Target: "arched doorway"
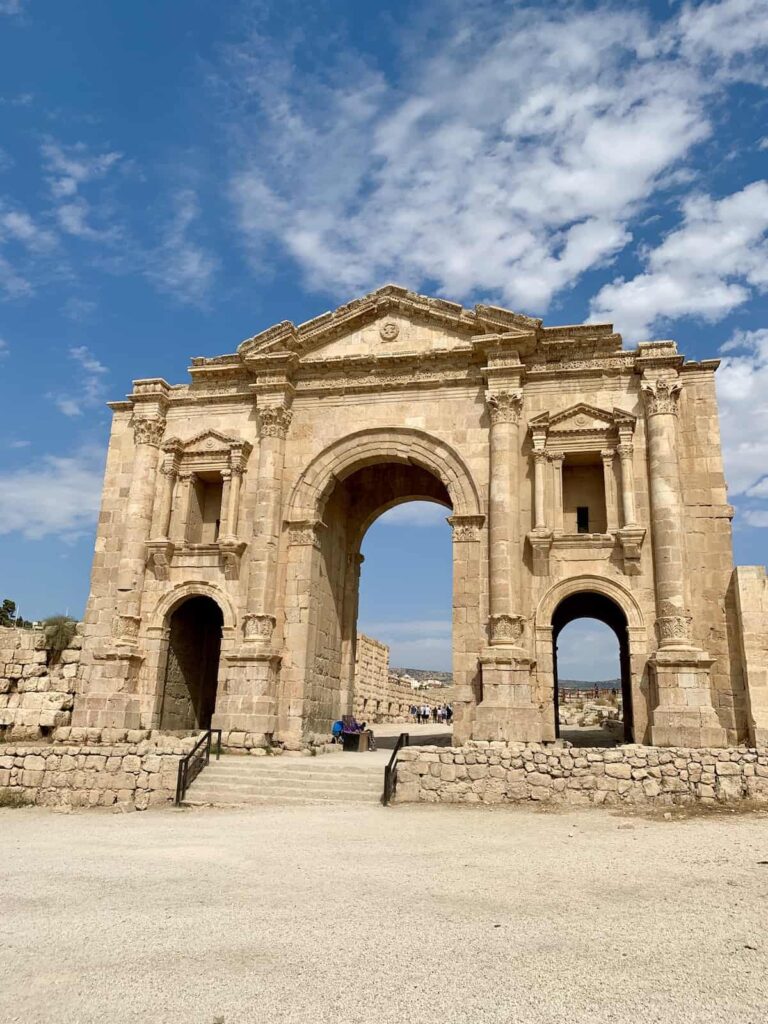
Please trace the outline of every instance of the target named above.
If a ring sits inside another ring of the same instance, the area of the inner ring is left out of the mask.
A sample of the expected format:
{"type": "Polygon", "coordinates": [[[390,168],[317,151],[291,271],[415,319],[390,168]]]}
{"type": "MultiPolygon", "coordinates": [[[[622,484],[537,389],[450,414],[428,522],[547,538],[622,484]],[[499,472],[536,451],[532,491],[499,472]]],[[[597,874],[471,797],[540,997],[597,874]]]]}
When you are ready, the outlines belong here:
{"type": "Polygon", "coordinates": [[[327,734],[332,722],[352,708],[362,540],[369,526],[387,510],[410,500],[436,502],[451,513],[453,577],[453,629],[454,737],[468,738],[471,728],[470,714],[480,692],[479,659],[487,610],[483,608],[480,584],[482,570],[484,523],[477,490],[464,464],[447,445],[419,431],[400,427],[366,431],[347,437],[324,451],[310,464],[298,480],[289,503],[290,517],[286,524],[284,659],[281,672],[282,708],[278,736],[288,743],[298,743],[302,734],[327,734]]]}
{"type": "Polygon", "coordinates": [[[611,693],[612,687],[609,682],[607,694],[601,694],[599,686],[594,687],[599,691],[594,696],[595,703],[606,700],[610,706],[614,701],[624,728],[614,733],[612,738],[631,743],[634,737],[629,640],[627,619],[620,606],[604,594],[593,592],[577,592],[567,596],[558,604],[552,616],[552,636],[554,677],[553,696],[555,731],[557,737],[561,735],[561,708],[560,673],[558,663],[558,644],[562,631],[573,622],[583,619],[593,619],[609,627],[615,634],[618,646],[618,671],[620,682],[620,694],[611,693]]]}
{"type": "Polygon", "coordinates": [[[171,612],[168,622],[168,647],[162,692],[159,728],[166,730],[189,730],[210,728],[216,702],[223,617],[221,610],[215,601],[207,596],[198,595],[187,598],[171,612]]]}

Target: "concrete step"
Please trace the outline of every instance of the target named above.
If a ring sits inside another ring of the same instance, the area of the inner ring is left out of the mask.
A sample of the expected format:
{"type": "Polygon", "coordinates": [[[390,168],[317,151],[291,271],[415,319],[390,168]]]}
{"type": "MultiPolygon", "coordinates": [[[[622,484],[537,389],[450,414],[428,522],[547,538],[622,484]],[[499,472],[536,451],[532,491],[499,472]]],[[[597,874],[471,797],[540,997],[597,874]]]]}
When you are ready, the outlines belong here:
{"type": "Polygon", "coordinates": [[[220,791],[239,792],[261,792],[270,793],[278,790],[300,793],[304,792],[311,793],[316,791],[346,793],[376,794],[381,792],[382,785],[377,782],[358,784],[347,782],[326,782],[322,780],[309,780],[302,782],[287,780],[242,780],[232,781],[214,776],[201,779],[192,784],[198,789],[215,788],[220,791]]]}
{"type": "Polygon", "coordinates": [[[364,783],[379,780],[383,777],[383,771],[365,772],[282,772],[278,770],[266,770],[248,771],[248,769],[211,766],[203,770],[206,776],[235,781],[240,780],[257,780],[288,779],[300,782],[308,780],[319,779],[330,782],[334,780],[364,783]]]}

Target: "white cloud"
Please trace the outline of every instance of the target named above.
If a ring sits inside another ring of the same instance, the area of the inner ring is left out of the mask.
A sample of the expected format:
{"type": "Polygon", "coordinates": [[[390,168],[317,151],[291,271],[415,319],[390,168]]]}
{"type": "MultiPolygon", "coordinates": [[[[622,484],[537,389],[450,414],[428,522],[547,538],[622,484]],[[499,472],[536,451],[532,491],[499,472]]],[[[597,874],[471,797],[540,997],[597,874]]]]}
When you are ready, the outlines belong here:
{"type": "Polygon", "coordinates": [[[768,45],[768,0],[720,0],[720,2],[686,4],[680,16],[679,24],[683,54],[698,61],[710,59],[714,62],[716,73],[725,76],[736,75],[740,78],[758,82],[765,81],[765,50],[768,45]]]}
{"type": "Polygon", "coordinates": [[[25,0],[0,0],[0,14],[9,15],[17,15],[22,13],[25,0]]]}
{"type": "Polygon", "coordinates": [[[13,240],[21,243],[32,252],[44,252],[53,248],[56,243],[55,235],[50,231],[42,227],[26,212],[18,209],[0,209],[0,240],[4,241],[13,240]]]}
{"type": "MultiPolygon", "coordinates": [[[[768,402],[764,399],[768,391],[768,328],[754,331],[739,331],[721,348],[724,355],[721,367],[716,375],[723,453],[730,495],[753,500],[768,497],[768,482],[765,477],[768,466],[768,402]]],[[[744,507],[743,499],[739,504],[737,522],[741,521],[753,526],[768,526],[768,515],[761,510],[744,507]]]]}
{"type": "Polygon", "coordinates": [[[69,542],[93,527],[96,521],[100,501],[103,454],[87,450],[68,457],[48,456],[22,469],[0,473],[0,534],[19,533],[29,539],[37,539],[55,534],[69,542]]]}
{"type": "MultiPolygon", "coordinates": [[[[717,55],[710,46],[702,56],[709,29],[692,14],[655,26],[630,6],[587,10],[565,5],[446,4],[438,28],[430,21],[430,39],[410,38],[391,81],[354,56],[314,62],[323,71],[296,73],[296,55],[289,48],[278,56],[260,36],[230,53],[229,78],[241,92],[233,120],[242,167],[230,181],[240,229],[256,263],[263,266],[271,246],[278,245],[300,266],[310,287],[345,296],[393,279],[460,298],[483,292],[520,309],[543,312],[552,295],[574,283],[584,271],[607,263],[631,240],[630,226],[656,191],[682,184],[681,163],[711,131],[707,106],[719,88],[709,70],[717,55]]],[[[753,12],[764,5],[752,0],[753,12]]]]}
{"type": "Polygon", "coordinates": [[[77,346],[69,349],[68,356],[78,363],[83,372],[77,376],[77,392],[60,393],[51,396],[59,410],[65,415],[71,418],[81,416],[86,409],[100,406],[104,400],[104,377],[108,372],[107,367],[94,357],[86,346],[77,346]]]}
{"type": "Polygon", "coordinates": [[[0,288],[8,298],[12,299],[24,297],[32,293],[33,289],[30,281],[17,271],[8,259],[0,255],[0,288]]]}
{"type": "Polygon", "coordinates": [[[737,192],[718,200],[702,195],[691,196],[683,202],[683,223],[645,256],[646,271],[629,280],[619,279],[602,287],[591,303],[590,319],[609,320],[620,330],[634,337],[647,333],[660,321],[688,316],[712,321],[720,319],[768,285],[768,181],[757,181],[737,192]]]}
{"type": "Polygon", "coordinates": [[[61,230],[66,234],[90,240],[113,240],[119,233],[115,226],[96,227],[90,222],[93,212],[91,203],[79,193],[84,185],[103,179],[123,157],[118,151],[95,154],[82,142],[67,146],[50,139],[42,144],[42,152],[47,173],[47,180],[56,208],[56,216],[61,230]]]}
{"type": "Polygon", "coordinates": [[[391,509],[376,520],[377,525],[392,527],[426,527],[445,526],[447,517],[451,514],[451,510],[434,502],[416,501],[409,501],[391,509]]]}
{"type": "Polygon", "coordinates": [[[390,666],[431,669],[437,671],[451,671],[451,622],[443,620],[406,620],[402,621],[361,621],[358,626],[360,631],[390,646],[390,666]]]}
{"type": "Polygon", "coordinates": [[[195,304],[201,304],[208,294],[218,267],[218,260],[211,254],[193,237],[192,230],[201,215],[196,193],[190,189],[183,189],[175,194],[173,216],[166,226],[162,243],[149,257],[147,275],[160,290],[171,294],[183,301],[195,304]]]}

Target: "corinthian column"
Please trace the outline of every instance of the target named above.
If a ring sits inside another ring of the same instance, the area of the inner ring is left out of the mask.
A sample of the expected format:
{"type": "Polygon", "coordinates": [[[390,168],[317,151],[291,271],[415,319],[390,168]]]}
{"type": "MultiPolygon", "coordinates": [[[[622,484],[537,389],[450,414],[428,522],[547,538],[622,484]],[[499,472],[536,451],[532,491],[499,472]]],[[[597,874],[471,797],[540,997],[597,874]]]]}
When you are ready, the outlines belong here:
{"type": "Polygon", "coordinates": [[[690,617],[686,602],[686,567],[682,499],[677,454],[677,431],[678,401],[683,386],[676,375],[643,381],[642,392],[645,401],[648,445],[652,544],[654,560],[657,614],[656,624],[659,646],[651,661],[658,703],[652,714],[651,737],[655,744],[667,746],[716,747],[725,745],[726,737],[712,706],[710,683],[711,657],[693,644],[690,617]]]}
{"type": "Polygon", "coordinates": [[[150,535],[157,480],[159,449],[166,422],[162,417],[136,416],[133,422],[135,449],[130,487],[125,510],[125,529],[117,582],[117,600],[118,610],[113,632],[119,642],[135,643],[138,634],[141,597],[146,565],[147,543],[150,535]]]}
{"type": "Polygon", "coordinates": [[[278,548],[281,522],[280,513],[282,478],[285,454],[285,442],[292,416],[291,411],[283,405],[263,407],[258,410],[259,437],[258,477],[254,519],[254,532],[250,547],[250,562],[247,599],[247,613],[244,617],[244,639],[249,642],[271,643],[275,620],[274,612],[278,548]]]}
{"type": "Polygon", "coordinates": [[[490,641],[492,645],[515,643],[522,635],[523,621],[519,611],[522,563],[519,540],[520,532],[519,482],[518,478],[519,418],[522,405],[522,391],[512,390],[487,395],[491,423],[490,434],[489,541],[490,547],[490,641]]]}

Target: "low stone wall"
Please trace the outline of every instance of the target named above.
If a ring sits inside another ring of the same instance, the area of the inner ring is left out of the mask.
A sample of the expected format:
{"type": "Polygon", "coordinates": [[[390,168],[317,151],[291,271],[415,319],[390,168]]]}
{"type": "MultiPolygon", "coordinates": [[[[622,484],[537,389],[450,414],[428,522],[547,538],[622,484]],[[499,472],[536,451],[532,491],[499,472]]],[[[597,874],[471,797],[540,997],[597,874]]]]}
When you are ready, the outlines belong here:
{"type": "Polygon", "coordinates": [[[503,803],[547,803],[571,805],[667,805],[700,802],[713,804],[749,800],[768,805],[768,748],[697,749],[661,748],[632,745],[606,749],[544,746],[472,741],[462,748],[404,748],[399,755],[396,802],[503,803]]]}
{"type": "Polygon", "coordinates": [[[50,807],[118,807],[124,810],[144,810],[153,805],[168,803],[174,798],[179,760],[194,745],[195,739],[159,736],[135,743],[97,744],[0,744],[0,802],[17,799],[27,803],[50,807]]]}
{"type": "Polygon", "coordinates": [[[46,648],[43,631],[0,627],[0,739],[17,741],[43,738],[59,727],[69,725],[78,682],[82,641],[81,628],[78,624],[78,631],[69,646],[52,662],[46,648]]]}

